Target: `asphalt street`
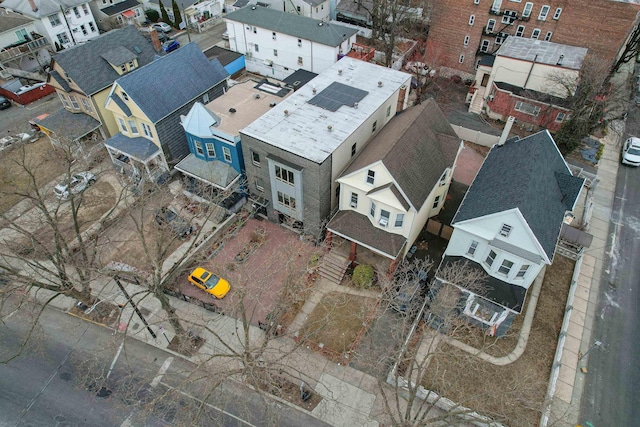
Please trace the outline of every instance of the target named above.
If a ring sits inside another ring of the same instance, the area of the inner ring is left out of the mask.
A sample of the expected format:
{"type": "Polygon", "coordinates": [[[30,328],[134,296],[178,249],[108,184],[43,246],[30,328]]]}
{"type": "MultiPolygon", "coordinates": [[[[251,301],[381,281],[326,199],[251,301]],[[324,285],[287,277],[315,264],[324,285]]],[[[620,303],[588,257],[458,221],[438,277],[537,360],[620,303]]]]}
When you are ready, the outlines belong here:
{"type": "Polygon", "coordinates": [[[22,309],[11,316],[5,316],[0,333],[0,426],[164,426],[168,425],[221,426],[322,426],[327,425],[284,404],[272,401],[233,381],[226,380],[214,389],[211,385],[214,380],[203,366],[197,366],[189,361],[138,341],[127,339],[103,327],[86,322],[53,309],[46,309],[28,344],[23,348],[22,344],[30,328],[31,313],[22,309]],[[18,357],[12,358],[22,349],[18,357]]]}
{"type": "MultiPolygon", "coordinates": [[[[640,190],[640,169],[621,165],[618,173],[608,245],[606,249],[608,259],[604,264],[595,322],[593,330],[593,342],[599,341],[601,345],[595,345],[588,357],[588,370],[582,399],[580,420],[582,424],[590,423],[594,426],[637,426],[640,419],[640,357],[640,341],[637,337],[637,324],[640,313],[640,265],[637,258],[640,253],[640,190]]],[[[633,106],[628,117],[624,139],[631,135],[640,136],[640,110],[633,106]]]]}

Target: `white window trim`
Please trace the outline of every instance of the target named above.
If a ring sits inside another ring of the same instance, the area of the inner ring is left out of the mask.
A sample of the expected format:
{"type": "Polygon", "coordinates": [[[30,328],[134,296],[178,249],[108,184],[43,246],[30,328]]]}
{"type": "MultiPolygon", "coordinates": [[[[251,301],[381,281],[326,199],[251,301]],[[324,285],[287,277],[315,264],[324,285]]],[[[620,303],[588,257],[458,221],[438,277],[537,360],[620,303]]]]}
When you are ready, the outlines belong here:
{"type": "Polygon", "coordinates": [[[548,5],[543,5],[539,13],[538,20],[542,21],[546,21],[546,19],[550,10],[550,6],[548,5]]]}
{"type": "Polygon", "coordinates": [[[558,20],[560,17],[563,9],[561,8],[556,8],[553,18],[554,20],[558,20]]]}
{"type": "Polygon", "coordinates": [[[223,154],[225,161],[230,162],[232,162],[232,157],[230,149],[227,147],[222,147],[223,154]]]}
{"type": "Polygon", "coordinates": [[[463,44],[464,46],[468,46],[470,40],[470,36],[468,35],[466,35],[464,39],[463,44]]]}
{"type": "Polygon", "coordinates": [[[515,36],[520,37],[522,37],[525,31],[525,27],[524,25],[520,25],[516,28],[515,35],[515,36]]]}
{"type": "Polygon", "coordinates": [[[479,307],[479,303],[475,301],[477,297],[473,294],[467,301],[464,311],[465,314],[487,325],[492,326],[496,321],[498,317],[498,312],[494,312],[490,320],[488,321],[480,317],[475,315],[479,307]]]}
{"type": "Polygon", "coordinates": [[[468,23],[469,26],[473,26],[475,21],[475,15],[471,14],[473,15],[470,15],[468,23]]]}
{"type": "Polygon", "coordinates": [[[531,2],[526,2],[524,7],[523,10],[522,16],[526,18],[526,17],[530,17],[533,7],[533,3],[531,2]]]}

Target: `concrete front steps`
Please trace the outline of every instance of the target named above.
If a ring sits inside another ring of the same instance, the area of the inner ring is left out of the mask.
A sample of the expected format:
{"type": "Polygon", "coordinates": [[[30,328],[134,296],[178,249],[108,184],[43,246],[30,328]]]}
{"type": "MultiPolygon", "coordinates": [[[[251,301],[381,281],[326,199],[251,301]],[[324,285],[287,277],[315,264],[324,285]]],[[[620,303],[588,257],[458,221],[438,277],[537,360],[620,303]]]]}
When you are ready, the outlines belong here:
{"type": "Polygon", "coordinates": [[[350,263],[348,259],[338,254],[334,251],[329,251],[323,258],[318,269],[318,274],[333,283],[340,284],[345,273],[350,263]]]}

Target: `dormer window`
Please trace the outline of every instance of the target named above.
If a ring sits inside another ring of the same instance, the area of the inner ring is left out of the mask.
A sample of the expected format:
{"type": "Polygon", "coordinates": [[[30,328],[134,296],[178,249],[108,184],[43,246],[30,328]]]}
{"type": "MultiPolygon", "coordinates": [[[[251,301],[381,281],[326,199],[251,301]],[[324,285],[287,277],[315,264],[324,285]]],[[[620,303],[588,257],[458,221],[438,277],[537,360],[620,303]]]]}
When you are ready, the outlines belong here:
{"type": "Polygon", "coordinates": [[[512,229],[512,226],[505,224],[503,224],[500,230],[500,235],[504,237],[508,237],[512,229]]]}
{"type": "Polygon", "coordinates": [[[120,66],[121,70],[122,73],[126,73],[127,69],[126,65],[124,64],[120,66]]]}
{"type": "Polygon", "coordinates": [[[375,171],[371,170],[369,170],[368,169],[366,182],[369,184],[373,185],[374,183],[375,175],[375,171]]]}
{"type": "Polygon", "coordinates": [[[121,92],[122,98],[126,101],[128,101],[129,100],[128,96],[125,92],[121,92]]]}

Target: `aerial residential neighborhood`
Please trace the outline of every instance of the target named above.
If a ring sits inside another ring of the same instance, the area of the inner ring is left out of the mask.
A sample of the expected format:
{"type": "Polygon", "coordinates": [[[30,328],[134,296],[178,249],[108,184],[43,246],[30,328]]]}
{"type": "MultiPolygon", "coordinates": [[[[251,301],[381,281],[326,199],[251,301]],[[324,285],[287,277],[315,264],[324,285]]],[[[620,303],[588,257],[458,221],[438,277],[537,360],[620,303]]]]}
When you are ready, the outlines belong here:
{"type": "Polygon", "coordinates": [[[156,426],[161,425],[431,426],[586,426],[635,425],[640,364],[633,328],[638,319],[637,215],[640,193],[640,2],[635,0],[556,1],[546,4],[516,0],[435,0],[427,3],[366,1],[146,0],[1,0],[0,9],[0,378],[0,425],[156,426]]]}

